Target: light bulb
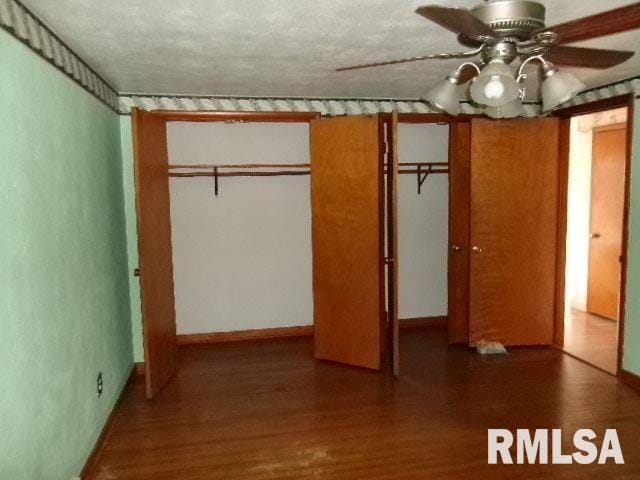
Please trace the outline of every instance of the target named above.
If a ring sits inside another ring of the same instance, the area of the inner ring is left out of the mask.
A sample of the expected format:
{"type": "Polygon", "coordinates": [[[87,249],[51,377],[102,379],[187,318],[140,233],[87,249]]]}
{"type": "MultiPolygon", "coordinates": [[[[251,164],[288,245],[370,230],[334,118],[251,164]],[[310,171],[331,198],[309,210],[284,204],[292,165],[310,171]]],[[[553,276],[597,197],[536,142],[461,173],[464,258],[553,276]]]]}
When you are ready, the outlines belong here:
{"type": "Polygon", "coordinates": [[[505,92],[505,88],[499,76],[492,76],[490,81],[486,85],[484,89],[484,93],[487,98],[492,100],[501,98],[505,92]]]}

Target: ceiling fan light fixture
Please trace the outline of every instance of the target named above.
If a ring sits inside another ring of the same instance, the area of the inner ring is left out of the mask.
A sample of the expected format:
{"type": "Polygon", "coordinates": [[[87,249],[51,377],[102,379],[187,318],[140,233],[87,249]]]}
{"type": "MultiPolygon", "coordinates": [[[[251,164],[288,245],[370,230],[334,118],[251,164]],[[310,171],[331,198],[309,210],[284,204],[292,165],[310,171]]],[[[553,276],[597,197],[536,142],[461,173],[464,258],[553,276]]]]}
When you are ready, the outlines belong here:
{"type": "Polygon", "coordinates": [[[519,98],[502,106],[494,107],[486,107],[484,110],[484,114],[491,118],[498,119],[506,118],[509,119],[516,118],[524,115],[524,108],[521,100],[519,98]]]}
{"type": "Polygon", "coordinates": [[[494,59],[489,62],[471,84],[470,89],[471,98],[476,103],[490,107],[498,107],[503,106],[515,100],[519,97],[520,90],[513,73],[509,67],[501,59],[494,59]]]}
{"type": "Polygon", "coordinates": [[[570,73],[561,72],[551,64],[547,64],[544,69],[544,80],[542,84],[541,89],[543,104],[543,111],[550,111],[571,99],[581,91],[587,87],[570,73]]]}
{"type": "Polygon", "coordinates": [[[543,112],[549,111],[568,101],[587,87],[572,75],[557,70],[545,57],[562,66],[608,69],[628,61],[636,52],[621,50],[571,46],[571,44],[618,33],[640,29],[640,2],[547,27],[545,2],[541,0],[485,0],[471,9],[433,5],[424,5],[414,10],[417,14],[457,35],[458,41],[468,49],[464,51],[436,53],[338,68],[338,72],[432,60],[464,59],[466,63],[462,65],[446,80],[429,91],[423,98],[437,108],[453,115],[459,114],[461,101],[454,97],[454,87],[461,84],[458,89],[459,97],[485,110],[490,117],[507,118],[521,111],[522,104],[516,100],[525,98],[527,85],[523,83],[529,75],[524,68],[534,61],[539,62],[543,74],[542,91],[543,112]],[[468,84],[460,72],[467,65],[473,65],[479,75],[468,84]],[[510,70],[514,62],[521,62],[516,74],[510,70]]]}
{"type": "Polygon", "coordinates": [[[423,99],[437,109],[454,116],[458,116],[460,109],[460,101],[458,97],[458,88],[459,76],[455,75],[450,75],[444,80],[440,82],[426,93],[423,97],[423,99]]]}

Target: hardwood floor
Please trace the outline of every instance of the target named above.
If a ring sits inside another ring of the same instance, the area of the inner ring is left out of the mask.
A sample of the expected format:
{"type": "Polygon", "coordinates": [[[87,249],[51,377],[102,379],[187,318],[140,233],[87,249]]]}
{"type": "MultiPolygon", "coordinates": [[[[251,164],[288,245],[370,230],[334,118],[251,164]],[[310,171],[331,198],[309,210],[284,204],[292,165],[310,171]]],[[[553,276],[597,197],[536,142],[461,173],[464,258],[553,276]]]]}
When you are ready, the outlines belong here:
{"type": "Polygon", "coordinates": [[[640,478],[640,395],[614,378],[552,348],[512,349],[509,356],[483,357],[464,347],[448,347],[444,327],[403,331],[401,339],[402,369],[399,377],[312,360],[312,339],[299,338],[179,348],[180,372],[153,401],[145,401],[143,382],[138,382],[124,400],[92,478],[101,480],[126,479],[186,480],[277,479],[439,479],[554,478],[565,479],[602,478],[613,479],[640,478]],[[573,452],[572,435],[578,428],[592,428],[601,440],[605,427],[618,429],[626,465],[487,466],[487,428],[564,428],[564,452],[573,452]]]}
{"type": "Polygon", "coordinates": [[[565,321],[565,341],[564,350],[569,353],[610,373],[615,374],[617,370],[618,340],[618,326],[616,321],[607,319],[578,310],[572,309],[565,321]]]}

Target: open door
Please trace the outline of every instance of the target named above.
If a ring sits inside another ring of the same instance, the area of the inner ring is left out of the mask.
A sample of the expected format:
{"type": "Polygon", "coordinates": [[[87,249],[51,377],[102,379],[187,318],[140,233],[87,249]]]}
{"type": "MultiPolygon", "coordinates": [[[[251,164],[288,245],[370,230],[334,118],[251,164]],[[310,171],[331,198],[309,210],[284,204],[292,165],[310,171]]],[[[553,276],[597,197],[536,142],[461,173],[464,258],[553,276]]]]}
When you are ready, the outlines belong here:
{"type": "Polygon", "coordinates": [[[386,127],[387,144],[386,153],[386,172],[387,188],[386,192],[387,208],[387,255],[386,259],[387,269],[387,327],[389,342],[388,346],[393,374],[398,377],[400,370],[399,333],[399,286],[398,221],[398,146],[397,138],[398,134],[398,111],[393,111],[386,127]]]}
{"type": "Polygon", "coordinates": [[[383,326],[385,320],[384,243],[384,208],[383,133],[378,116],[357,116],[313,120],[310,125],[314,316],[315,358],[380,370],[383,345],[383,326]]]}
{"type": "Polygon", "coordinates": [[[587,311],[609,319],[619,320],[619,312],[622,272],[621,268],[625,194],[625,174],[627,150],[627,135],[626,124],[593,129],[593,139],[590,234],[589,251],[589,265],[587,299],[587,311]]]}
{"type": "Polygon", "coordinates": [[[174,374],[177,368],[176,330],[170,216],[168,162],[166,131],[166,122],[164,118],[135,108],[132,113],[138,231],[138,241],[145,369],[146,392],[148,398],[153,397],[174,374]]]}
{"type": "Polygon", "coordinates": [[[470,344],[484,340],[501,342],[506,345],[552,345],[554,338],[554,320],[558,211],[559,120],[555,118],[500,121],[473,119],[471,137],[470,307],[470,344]]]}

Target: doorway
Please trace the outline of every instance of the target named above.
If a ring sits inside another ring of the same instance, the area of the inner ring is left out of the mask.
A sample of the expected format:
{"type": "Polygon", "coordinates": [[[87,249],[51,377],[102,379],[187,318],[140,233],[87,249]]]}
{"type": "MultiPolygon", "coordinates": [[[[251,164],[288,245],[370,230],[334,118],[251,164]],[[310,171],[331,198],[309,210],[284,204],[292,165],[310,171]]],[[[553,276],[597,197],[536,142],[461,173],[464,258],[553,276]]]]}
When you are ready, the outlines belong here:
{"type": "Polygon", "coordinates": [[[628,107],[573,116],[570,121],[567,203],[567,220],[564,308],[564,351],[598,368],[615,375],[618,371],[621,315],[624,282],[625,208],[626,200],[628,141],[628,107]]]}

